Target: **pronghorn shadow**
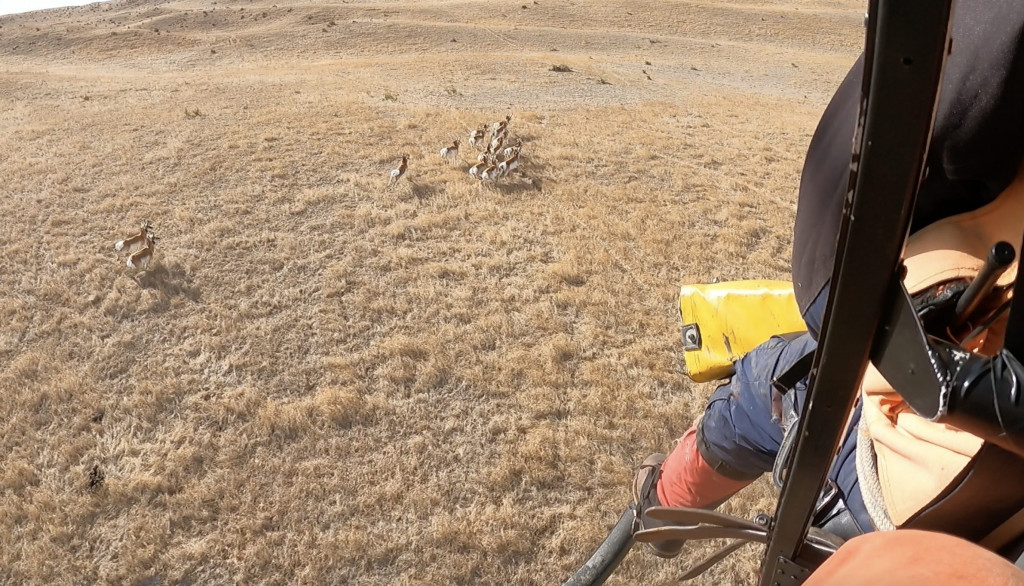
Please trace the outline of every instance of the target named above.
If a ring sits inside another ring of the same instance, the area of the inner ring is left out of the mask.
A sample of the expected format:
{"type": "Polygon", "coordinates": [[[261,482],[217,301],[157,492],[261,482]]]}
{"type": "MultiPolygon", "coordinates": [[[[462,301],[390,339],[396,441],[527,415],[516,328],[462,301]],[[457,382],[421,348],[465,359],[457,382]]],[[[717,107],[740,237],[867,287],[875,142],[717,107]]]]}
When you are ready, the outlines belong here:
{"type": "Polygon", "coordinates": [[[512,135],[516,138],[521,139],[525,143],[529,143],[536,139],[540,136],[532,133],[525,133],[521,134],[515,133],[512,135]]]}
{"type": "Polygon", "coordinates": [[[539,192],[543,190],[544,183],[551,175],[549,171],[550,165],[535,159],[529,159],[506,179],[495,184],[498,191],[504,194],[515,194],[533,191],[539,192]]]}
{"type": "Polygon", "coordinates": [[[542,190],[541,180],[535,176],[528,176],[520,175],[514,182],[504,183],[500,182],[496,182],[493,186],[498,192],[504,195],[512,195],[527,192],[538,191],[542,190]]]}
{"type": "Polygon", "coordinates": [[[161,263],[155,267],[139,274],[136,279],[140,286],[146,289],[154,289],[169,297],[176,297],[180,296],[194,302],[201,302],[201,292],[193,283],[191,276],[181,267],[175,264],[169,267],[161,263]]]}
{"type": "Polygon", "coordinates": [[[429,184],[424,184],[409,180],[410,192],[416,199],[424,199],[432,196],[438,193],[440,190],[437,186],[429,184]]]}

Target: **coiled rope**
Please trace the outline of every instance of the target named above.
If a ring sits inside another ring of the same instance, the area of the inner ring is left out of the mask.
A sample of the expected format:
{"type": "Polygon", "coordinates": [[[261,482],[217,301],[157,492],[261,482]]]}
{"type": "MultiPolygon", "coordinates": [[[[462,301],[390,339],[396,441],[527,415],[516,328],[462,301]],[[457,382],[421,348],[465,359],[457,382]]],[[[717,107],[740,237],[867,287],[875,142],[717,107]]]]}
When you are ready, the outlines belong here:
{"type": "Polygon", "coordinates": [[[895,530],[895,526],[889,516],[885,503],[877,468],[876,456],[872,440],[868,432],[867,418],[862,415],[858,426],[856,452],[856,469],[861,492],[867,511],[876,529],[883,531],[895,530]]]}

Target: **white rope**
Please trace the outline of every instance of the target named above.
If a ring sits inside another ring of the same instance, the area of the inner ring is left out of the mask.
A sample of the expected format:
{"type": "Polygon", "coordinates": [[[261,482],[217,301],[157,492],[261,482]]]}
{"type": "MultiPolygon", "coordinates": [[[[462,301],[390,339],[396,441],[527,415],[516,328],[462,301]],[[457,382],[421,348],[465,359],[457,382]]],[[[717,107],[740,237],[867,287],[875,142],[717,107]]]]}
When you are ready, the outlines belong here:
{"type": "Polygon", "coordinates": [[[871,438],[868,432],[866,416],[862,413],[857,432],[856,461],[856,469],[861,492],[867,511],[873,523],[878,530],[885,531],[895,530],[895,526],[889,516],[885,503],[878,474],[876,456],[871,438]]]}

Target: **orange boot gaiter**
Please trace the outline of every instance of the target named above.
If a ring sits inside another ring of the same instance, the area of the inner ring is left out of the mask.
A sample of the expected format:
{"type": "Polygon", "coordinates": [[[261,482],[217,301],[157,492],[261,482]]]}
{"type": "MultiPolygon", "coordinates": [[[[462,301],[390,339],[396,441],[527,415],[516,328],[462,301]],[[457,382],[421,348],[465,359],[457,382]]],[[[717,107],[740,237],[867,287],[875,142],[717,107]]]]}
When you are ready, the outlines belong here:
{"type": "Polygon", "coordinates": [[[713,470],[700,454],[697,444],[697,428],[698,422],[685,433],[675,448],[663,463],[657,489],[658,502],[664,506],[699,508],[713,508],[746,486],[754,480],[732,480],[713,470]]]}

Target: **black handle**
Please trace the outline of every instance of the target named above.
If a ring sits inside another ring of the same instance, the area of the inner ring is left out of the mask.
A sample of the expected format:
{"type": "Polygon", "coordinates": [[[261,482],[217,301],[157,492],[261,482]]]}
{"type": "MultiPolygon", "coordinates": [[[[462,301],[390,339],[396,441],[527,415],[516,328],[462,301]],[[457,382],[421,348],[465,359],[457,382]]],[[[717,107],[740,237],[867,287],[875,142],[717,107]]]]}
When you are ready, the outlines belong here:
{"type": "Polygon", "coordinates": [[[984,264],[977,275],[959,299],[956,308],[956,324],[962,323],[978,305],[990,292],[998,279],[1014,261],[1016,256],[1013,246],[1009,242],[999,241],[991,248],[984,264]]]}

